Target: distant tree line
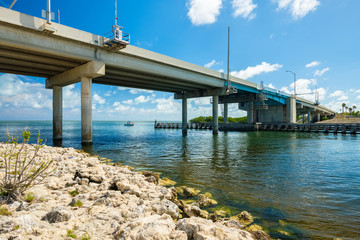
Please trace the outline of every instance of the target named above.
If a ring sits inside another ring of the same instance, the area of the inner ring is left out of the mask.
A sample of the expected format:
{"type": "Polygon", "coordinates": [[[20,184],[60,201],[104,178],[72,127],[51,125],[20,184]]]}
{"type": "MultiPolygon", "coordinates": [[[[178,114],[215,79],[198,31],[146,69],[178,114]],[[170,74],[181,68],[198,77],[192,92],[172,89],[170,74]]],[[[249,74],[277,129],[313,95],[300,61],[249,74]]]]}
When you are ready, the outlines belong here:
{"type": "Polygon", "coordinates": [[[347,106],[346,103],[342,103],[342,114],[353,115],[360,115],[360,112],[355,110],[357,109],[356,105],[354,105],[351,107],[347,106]]]}
{"type": "MultiPolygon", "coordinates": [[[[198,117],[197,117],[190,120],[190,123],[211,123],[213,119],[212,116],[206,116],[208,117],[202,116],[198,117]]],[[[228,120],[229,123],[234,122],[247,123],[247,117],[239,117],[235,118],[229,117],[228,120]]],[[[224,117],[220,116],[218,118],[219,123],[223,123],[224,121],[224,117]]]]}

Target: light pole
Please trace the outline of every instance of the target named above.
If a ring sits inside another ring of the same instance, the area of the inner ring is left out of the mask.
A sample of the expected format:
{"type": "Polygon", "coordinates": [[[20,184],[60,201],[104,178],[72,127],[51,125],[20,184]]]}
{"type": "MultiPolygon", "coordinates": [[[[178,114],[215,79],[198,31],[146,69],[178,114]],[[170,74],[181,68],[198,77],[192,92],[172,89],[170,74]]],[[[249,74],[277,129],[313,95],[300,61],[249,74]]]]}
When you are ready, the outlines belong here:
{"type": "Polygon", "coordinates": [[[296,99],[296,73],[295,73],[291,71],[287,70],[286,72],[288,72],[292,74],[293,74],[294,78],[294,96],[296,99]]]}

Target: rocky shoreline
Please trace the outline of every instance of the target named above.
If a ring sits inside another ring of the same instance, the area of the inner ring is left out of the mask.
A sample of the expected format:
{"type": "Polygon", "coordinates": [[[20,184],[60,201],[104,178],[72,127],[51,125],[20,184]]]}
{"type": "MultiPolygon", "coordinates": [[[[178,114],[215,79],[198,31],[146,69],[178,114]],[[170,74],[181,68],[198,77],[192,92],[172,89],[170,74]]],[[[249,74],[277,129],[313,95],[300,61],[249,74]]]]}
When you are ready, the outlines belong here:
{"type": "MultiPolygon", "coordinates": [[[[103,239],[136,239],[140,240],[153,239],[177,239],[181,240],[190,239],[224,239],[233,240],[270,239],[270,237],[252,222],[252,216],[245,211],[238,215],[230,218],[222,218],[215,214],[210,214],[200,208],[216,204],[209,193],[199,194],[199,191],[183,186],[175,188],[161,186],[174,184],[168,179],[160,179],[159,175],[148,172],[141,173],[132,170],[128,167],[105,163],[98,157],[70,148],[63,148],[44,146],[39,153],[40,158],[53,160],[51,173],[42,183],[33,187],[27,191],[23,200],[0,205],[0,240],[17,239],[103,239]],[[178,195],[187,196],[197,195],[197,201],[187,201],[178,199],[178,195]]],[[[1,154],[8,145],[0,142],[0,164],[1,154]]],[[[0,181],[4,174],[0,167],[0,181]]]]}

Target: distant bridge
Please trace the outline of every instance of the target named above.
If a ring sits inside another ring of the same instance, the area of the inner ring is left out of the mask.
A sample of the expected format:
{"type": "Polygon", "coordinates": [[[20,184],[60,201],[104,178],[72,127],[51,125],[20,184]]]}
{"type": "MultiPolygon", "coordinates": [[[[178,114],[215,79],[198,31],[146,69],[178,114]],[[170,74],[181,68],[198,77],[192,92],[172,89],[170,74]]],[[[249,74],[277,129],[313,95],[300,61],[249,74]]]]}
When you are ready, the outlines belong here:
{"type": "Polygon", "coordinates": [[[297,113],[308,114],[308,118],[318,119],[322,116],[334,114],[335,112],[322,106],[316,106],[312,102],[267,88],[259,88],[256,83],[230,76],[231,86],[235,88],[237,93],[228,94],[227,75],[222,73],[163,55],[129,45],[122,49],[109,49],[104,43],[103,37],[55,23],[48,24],[45,20],[0,7],[0,72],[41,77],[46,78],[46,88],[53,89],[53,136],[55,140],[62,139],[62,87],[79,82],[81,82],[81,104],[82,144],[92,144],[92,83],[154,90],[174,93],[175,99],[182,99],[182,123],[183,134],[187,134],[187,98],[212,96],[213,112],[213,121],[212,128],[215,135],[218,131],[218,103],[224,104],[225,122],[227,118],[227,103],[238,103],[240,109],[248,111],[248,123],[263,122],[278,122],[291,123],[295,122],[297,113]]]}

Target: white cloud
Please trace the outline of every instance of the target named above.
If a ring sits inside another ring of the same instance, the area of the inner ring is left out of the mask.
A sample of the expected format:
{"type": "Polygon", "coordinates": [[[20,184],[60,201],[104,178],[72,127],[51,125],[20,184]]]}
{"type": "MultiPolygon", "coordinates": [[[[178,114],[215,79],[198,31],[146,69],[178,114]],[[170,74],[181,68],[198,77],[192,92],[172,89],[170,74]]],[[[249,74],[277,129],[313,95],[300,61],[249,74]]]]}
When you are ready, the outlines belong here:
{"type": "Polygon", "coordinates": [[[342,96],[337,99],[337,100],[342,101],[347,100],[350,98],[347,96],[342,96]]]}
{"type": "Polygon", "coordinates": [[[45,88],[44,84],[27,82],[30,80],[28,78],[10,74],[2,74],[0,77],[0,101],[3,107],[18,108],[31,108],[38,109],[47,108],[52,109],[52,91],[45,88]]]}
{"type": "Polygon", "coordinates": [[[222,6],[222,0],[190,0],[189,5],[188,17],[189,17],[193,25],[198,25],[211,24],[215,22],[217,17],[220,13],[220,10],[222,6]]]}
{"type": "Polygon", "coordinates": [[[254,67],[248,67],[248,68],[244,70],[236,71],[231,72],[231,75],[235,76],[240,78],[247,79],[260,74],[265,73],[276,71],[283,67],[281,66],[283,65],[277,64],[270,65],[269,63],[263,62],[261,64],[257,65],[254,67]]]}
{"type": "Polygon", "coordinates": [[[80,90],[75,91],[75,85],[73,84],[63,88],[63,107],[66,108],[74,109],[75,108],[80,108],[81,105],[81,101],[80,90]]]}
{"type": "Polygon", "coordinates": [[[314,61],[312,62],[308,64],[307,63],[305,67],[307,68],[317,66],[321,63],[318,61],[314,61]]]}
{"type": "Polygon", "coordinates": [[[219,69],[218,72],[223,73],[224,73],[224,69],[219,69]]]}
{"type": "Polygon", "coordinates": [[[131,99],[127,100],[122,101],[122,103],[127,104],[130,104],[128,105],[133,104],[133,100],[131,99]]]}
{"type": "MultiPolygon", "coordinates": [[[[316,90],[319,95],[319,100],[324,100],[326,97],[326,93],[327,93],[326,89],[322,88],[318,88],[316,89],[314,88],[315,84],[315,80],[313,79],[298,79],[296,82],[296,93],[299,97],[315,102],[315,92],[316,90]]],[[[289,94],[293,94],[294,92],[294,84],[293,82],[288,86],[290,87],[283,87],[279,90],[289,94]]]]}
{"type": "Polygon", "coordinates": [[[278,10],[287,9],[290,11],[294,19],[298,19],[303,17],[307,15],[310,11],[315,11],[320,4],[321,3],[317,0],[274,0],[272,1],[278,3],[278,10]]]}
{"type": "Polygon", "coordinates": [[[212,60],[212,61],[204,65],[204,67],[210,68],[216,65],[219,65],[221,63],[219,62],[214,61],[216,60],[212,60]]]}
{"type": "Polygon", "coordinates": [[[95,103],[101,104],[105,104],[105,99],[100,96],[96,93],[95,93],[93,97],[95,103]]]}
{"type": "Polygon", "coordinates": [[[257,6],[257,4],[253,4],[253,1],[251,0],[233,0],[232,2],[232,6],[234,10],[233,16],[236,17],[240,16],[246,19],[252,20],[257,15],[254,13],[252,13],[253,11],[257,6]]]}
{"type": "Polygon", "coordinates": [[[320,77],[326,72],[330,70],[330,68],[325,68],[321,70],[316,70],[314,74],[314,76],[319,76],[320,77]]]}
{"type": "Polygon", "coordinates": [[[359,89],[354,92],[356,93],[360,93],[360,89],[359,89]]]}
{"type": "Polygon", "coordinates": [[[125,106],[123,105],[119,102],[114,102],[113,106],[113,108],[114,106],[113,111],[119,112],[120,111],[126,111],[130,109],[130,108],[129,106],[125,106]]]}
{"type": "Polygon", "coordinates": [[[157,103],[157,105],[155,109],[158,112],[174,113],[178,113],[181,112],[181,103],[177,102],[175,102],[173,96],[168,97],[170,98],[161,98],[153,100],[153,103],[157,103]]]}
{"type": "Polygon", "coordinates": [[[137,89],[131,89],[129,92],[132,94],[147,93],[153,93],[153,91],[151,90],[137,89]]]}
{"type": "Polygon", "coordinates": [[[189,100],[189,103],[192,104],[192,103],[196,105],[209,105],[210,103],[210,101],[211,97],[201,97],[199,98],[193,98],[189,100]]]}
{"type": "Polygon", "coordinates": [[[134,104],[144,103],[148,102],[152,99],[148,96],[146,97],[142,95],[138,96],[140,97],[135,98],[134,102],[136,103],[134,104]]]}
{"type": "MultiPolygon", "coordinates": [[[[117,90],[122,91],[129,91],[129,93],[133,94],[146,93],[152,94],[153,92],[152,90],[138,89],[129,88],[123,87],[117,87],[117,90]]],[[[113,94],[116,94],[116,91],[114,91],[113,94]]]]}
{"type": "Polygon", "coordinates": [[[342,91],[338,90],[334,92],[329,95],[329,97],[339,97],[344,95],[345,94],[344,91],[342,91]]]}
{"type": "Polygon", "coordinates": [[[360,95],[356,97],[356,99],[360,99],[360,95]]]}
{"type": "Polygon", "coordinates": [[[270,88],[276,89],[276,87],[272,84],[271,83],[268,85],[264,85],[270,88]]]}

